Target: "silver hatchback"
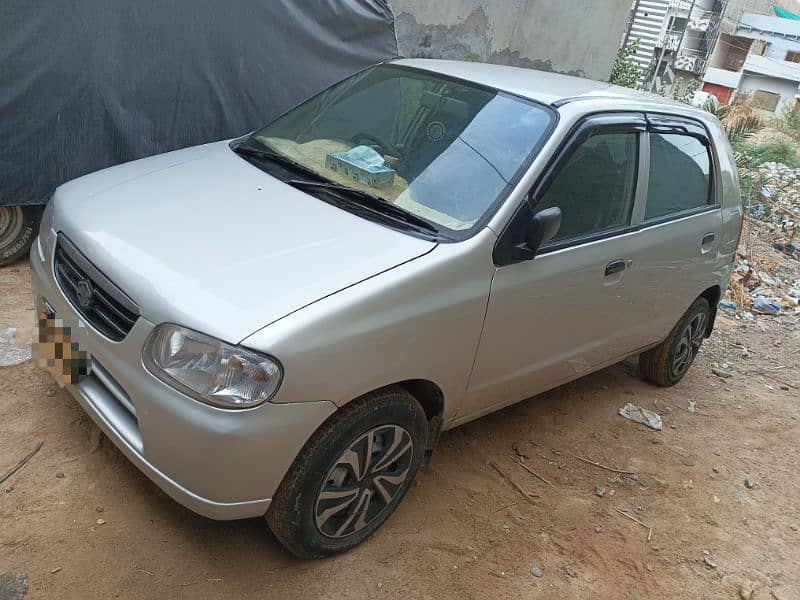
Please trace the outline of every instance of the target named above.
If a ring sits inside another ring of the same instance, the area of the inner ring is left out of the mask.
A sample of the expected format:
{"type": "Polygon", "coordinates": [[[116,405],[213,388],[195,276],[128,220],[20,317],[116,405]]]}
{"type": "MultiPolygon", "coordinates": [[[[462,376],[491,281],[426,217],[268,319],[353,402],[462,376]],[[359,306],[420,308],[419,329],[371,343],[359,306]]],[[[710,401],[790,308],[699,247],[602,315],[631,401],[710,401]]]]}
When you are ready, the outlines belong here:
{"type": "Polygon", "coordinates": [[[639,353],[643,375],[658,385],[674,385],[684,376],[712,328],[718,302],[727,284],[743,218],[734,163],[723,129],[713,116],[684,105],[591,81],[509,67],[441,61],[399,60],[369,68],[319,94],[251,135],[136,161],[86,176],[59,187],[48,205],[31,258],[40,324],[40,356],[121,451],[176,501],[216,520],[265,516],[276,537],[298,557],[320,557],[351,548],[373,533],[395,509],[444,431],[639,353]]]}

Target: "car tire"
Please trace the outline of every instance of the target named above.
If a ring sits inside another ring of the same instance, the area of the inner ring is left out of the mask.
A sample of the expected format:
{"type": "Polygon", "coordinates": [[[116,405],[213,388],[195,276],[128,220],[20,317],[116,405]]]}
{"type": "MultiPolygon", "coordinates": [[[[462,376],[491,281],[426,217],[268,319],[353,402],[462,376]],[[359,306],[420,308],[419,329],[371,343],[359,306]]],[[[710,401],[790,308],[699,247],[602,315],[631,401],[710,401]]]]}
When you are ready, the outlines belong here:
{"type": "Polygon", "coordinates": [[[700,296],[689,308],[665,340],[657,346],[641,354],[639,358],[640,371],[646,379],[660,386],[667,387],[675,385],[685,376],[695,359],[705,337],[711,317],[711,310],[708,301],[700,296]]]}
{"type": "Polygon", "coordinates": [[[412,395],[399,387],[392,387],[368,395],[352,402],[335,413],[310,439],[298,455],[274,496],[266,515],[267,522],[274,535],[287,549],[301,559],[319,558],[346,551],[359,544],[377,530],[398,506],[422,464],[426,449],[427,423],[423,409],[412,395]]]}
{"type": "Polygon", "coordinates": [[[21,258],[27,254],[37,234],[41,210],[39,206],[0,206],[0,266],[5,266],[21,258]]]}

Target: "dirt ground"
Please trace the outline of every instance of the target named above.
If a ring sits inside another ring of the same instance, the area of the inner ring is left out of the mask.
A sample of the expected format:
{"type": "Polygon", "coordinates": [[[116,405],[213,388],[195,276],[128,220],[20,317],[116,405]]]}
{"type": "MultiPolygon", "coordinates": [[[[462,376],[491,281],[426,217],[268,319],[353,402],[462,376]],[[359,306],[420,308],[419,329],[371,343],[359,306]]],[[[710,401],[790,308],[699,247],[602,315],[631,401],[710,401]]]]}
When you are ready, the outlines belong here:
{"type": "MultiPolygon", "coordinates": [[[[0,474],[44,440],[44,447],[25,467],[0,486],[0,571],[24,571],[29,579],[28,598],[192,598],[433,598],[625,598],[739,598],[791,600],[800,598],[800,329],[797,314],[741,320],[724,310],[717,329],[683,383],[671,389],[654,388],[640,378],[634,361],[623,363],[445,434],[430,467],[421,474],[399,509],[378,534],[348,554],[324,561],[301,562],[281,550],[260,519],[215,523],[179,507],[131,465],[98,431],[76,403],[30,362],[0,369],[0,474]],[[664,431],[656,432],[616,415],[627,401],[661,413],[664,431]],[[524,463],[551,483],[546,485],[512,461],[513,447],[528,457],[524,463]],[[487,463],[491,460],[521,488],[537,496],[528,501],[487,463]],[[636,474],[625,477],[577,460],[577,456],[636,474]],[[653,529],[650,541],[646,528],[619,514],[619,508],[653,529]],[[711,373],[727,362],[730,379],[711,373]],[[531,568],[542,569],[542,577],[532,577],[531,568]],[[596,485],[607,489],[600,498],[596,485]]],[[[27,264],[0,269],[0,331],[14,325],[22,344],[31,333],[32,308],[27,264]]],[[[759,242],[772,261],[799,276],[798,264],[759,242]]]]}

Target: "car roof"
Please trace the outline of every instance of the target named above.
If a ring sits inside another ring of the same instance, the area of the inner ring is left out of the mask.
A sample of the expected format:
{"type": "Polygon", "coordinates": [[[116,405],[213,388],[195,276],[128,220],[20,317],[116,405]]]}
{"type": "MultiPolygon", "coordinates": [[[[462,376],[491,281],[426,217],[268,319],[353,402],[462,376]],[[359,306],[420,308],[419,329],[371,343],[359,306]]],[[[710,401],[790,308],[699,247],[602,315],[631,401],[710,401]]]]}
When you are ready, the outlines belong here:
{"type": "Polygon", "coordinates": [[[606,83],[567,75],[524,68],[484,63],[429,59],[399,59],[391,63],[433,72],[465,80],[534,100],[545,104],[558,106],[571,101],[616,98],[636,101],[659,107],[679,107],[685,112],[687,105],[652,94],[606,83]]]}

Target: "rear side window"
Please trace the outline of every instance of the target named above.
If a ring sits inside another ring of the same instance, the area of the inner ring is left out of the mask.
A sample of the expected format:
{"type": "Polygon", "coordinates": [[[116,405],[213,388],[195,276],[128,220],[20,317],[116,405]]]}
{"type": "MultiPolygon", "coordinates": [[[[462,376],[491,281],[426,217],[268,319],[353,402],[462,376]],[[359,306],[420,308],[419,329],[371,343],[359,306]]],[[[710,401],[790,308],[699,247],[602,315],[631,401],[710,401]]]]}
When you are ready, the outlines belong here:
{"type": "Polygon", "coordinates": [[[652,133],[650,137],[650,167],[648,193],[646,202],[645,221],[656,219],[712,204],[711,187],[711,160],[708,146],[695,137],[676,134],[662,134],[652,133]]]}
{"type": "Polygon", "coordinates": [[[552,183],[534,207],[534,212],[557,206],[562,212],[562,224],[553,242],[599,233],[628,226],[634,201],[638,163],[638,133],[601,133],[593,136],[576,149],[558,173],[552,183]]]}

